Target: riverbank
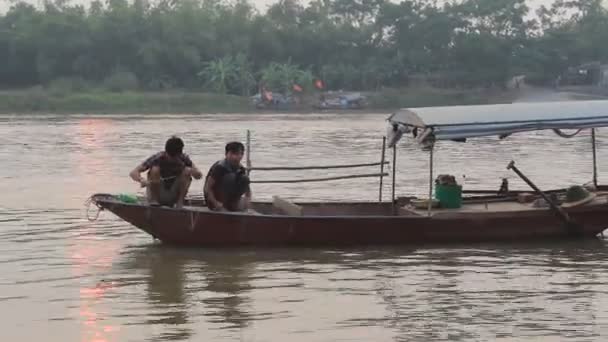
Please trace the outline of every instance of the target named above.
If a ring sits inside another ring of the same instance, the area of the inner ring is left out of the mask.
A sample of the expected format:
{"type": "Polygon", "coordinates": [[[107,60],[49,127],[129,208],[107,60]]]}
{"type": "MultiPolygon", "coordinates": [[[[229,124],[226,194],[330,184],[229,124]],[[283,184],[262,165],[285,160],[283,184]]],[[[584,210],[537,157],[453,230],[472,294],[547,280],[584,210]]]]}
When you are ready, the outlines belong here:
{"type": "MultiPolygon", "coordinates": [[[[35,88],[26,90],[10,90],[0,91],[0,114],[35,113],[67,113],[128,114],[135,113],[142,114],[173,113],[245,113],[274,112],[271,110],[257,110],[248,97],[187,91],[155,92],[119,92],[97,91],[60,93],[42,88],[35,88]]],[[[441,89],[426,87],[415,88],[387,89],[377,92],[365,92],[369,105],[364,111],[387,112],[398,108],[409,107],[477,104],[511,102],[513,94],[503,91],[448,89],[441,89]]],[[[281,110],[281,112],[306,113],[319,111],[312,108],[317,96],[307,96],[300,105],[281,110]]],[[[340,112],[338,110],[326,112],[340,112]]]]}
{"type": "Polygon", "coordinates": [[[251,110],[248,98],[239,96],[186,92],[97,92],[73,92],[65,94],[57,94],[50,91],[40,90],[12,90],[0,92],[0,113],[94,113],[103,114],[132,113],[195,113],[199,112],[214,113],[220,112],[225,113],[237,113],[251,110]]]}

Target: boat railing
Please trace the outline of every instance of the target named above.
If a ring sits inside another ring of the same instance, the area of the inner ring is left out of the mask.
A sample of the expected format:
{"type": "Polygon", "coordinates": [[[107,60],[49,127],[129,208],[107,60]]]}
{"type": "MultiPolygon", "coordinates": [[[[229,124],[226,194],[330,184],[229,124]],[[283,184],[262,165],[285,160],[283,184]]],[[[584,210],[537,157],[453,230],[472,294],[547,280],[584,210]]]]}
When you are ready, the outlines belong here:
{"type": "Polygon", "coordinates": [[[255,180],[251,180],[251,184],[279,184],[296,183],[319,182],[360,178],[379,178],[379,202],[382,202],[382,197],[383,181],[384,177],[390,175],[385,170],[385,166],[389,165],[389,162],[385,160],[386,144],[386,137],[383,137],[382,142],[381,160],[378,162],[352,164],[327,165],[307,166],[283,166],[253,167],[251,161],[251,133],[247,129],[246,167],[248,175],[254,171],[291,171],[314,170],[347,169],[371,167],[380,167],[380,172],[370,173],[363,173],[351,174],[327,177],[311,178],[287,179],[255,180]]]}

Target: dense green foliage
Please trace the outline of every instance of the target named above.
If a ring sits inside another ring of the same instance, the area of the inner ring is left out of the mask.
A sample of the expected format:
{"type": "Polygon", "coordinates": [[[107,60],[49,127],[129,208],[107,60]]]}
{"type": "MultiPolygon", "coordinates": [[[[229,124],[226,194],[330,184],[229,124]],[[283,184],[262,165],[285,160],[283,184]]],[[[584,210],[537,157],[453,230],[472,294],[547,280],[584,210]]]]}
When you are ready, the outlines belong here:
{"type": "Polygon", "coordinates": [[[95,0],[88,8],[56,0],[39,9],[15,0],[8,12],[0,17],[0,84],[5,89],[42,85],[58,91],[78,91],[92,86],[111,91],[189,89],[241,95],[253,94],[261,81],[276,90],[289,90],[294,82],[311,89],[314,78],[321,78],[330,89],[374,90],[383,87],[403,87],[419,79],[438,87],[502,85],[511,76],[524,73],[541,82],[551,80],[567,67],[590,61],[605,61],[608,57],[608,14],[599,0],[558,1],[549,8],[542,7],[533,20],[524,0],[465,0],[440,6],[430,0],[393,2],[388,0],[313,0],[305,6],[294,0],[281,0],[262,13],[245,0],[226,2],[215,0],[162,0],[153,6],[144,0],[108,0],[104,3],[95,0]]]}

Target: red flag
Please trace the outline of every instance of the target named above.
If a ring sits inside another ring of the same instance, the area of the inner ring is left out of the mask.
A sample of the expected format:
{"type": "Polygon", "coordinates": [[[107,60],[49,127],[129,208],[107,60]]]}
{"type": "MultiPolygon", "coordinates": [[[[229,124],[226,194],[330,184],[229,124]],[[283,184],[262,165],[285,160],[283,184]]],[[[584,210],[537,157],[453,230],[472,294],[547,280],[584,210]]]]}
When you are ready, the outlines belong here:
{"type": "Polygon", "coordinates": [[[264,91],[263,93],[263,97],[267,100],[265,101],[271,101],[272,99],[272,92],[266,91],[264,91]]]}

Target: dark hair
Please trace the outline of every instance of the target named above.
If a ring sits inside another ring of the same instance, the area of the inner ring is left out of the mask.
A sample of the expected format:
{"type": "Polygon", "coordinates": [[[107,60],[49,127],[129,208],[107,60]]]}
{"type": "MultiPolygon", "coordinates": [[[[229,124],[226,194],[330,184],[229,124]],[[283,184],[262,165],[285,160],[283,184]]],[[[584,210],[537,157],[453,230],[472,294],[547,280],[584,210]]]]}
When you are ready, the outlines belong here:
{"type": "Polygon", "coordinates": [[[233,141],[234,142],[229,142],[225,147],[225,153],[231,152],[235,153],[244,152],[245,148],[243,144],[239,142],[233,141]]]}
{"type": "Polygon", "coordinates": [[[165,146],[165,152],[171,156],[174,157],[179,155],[182,154],[183,149],[184,145],[183,141],[179,137],[173,136],[167,140],[165,146]]]}

